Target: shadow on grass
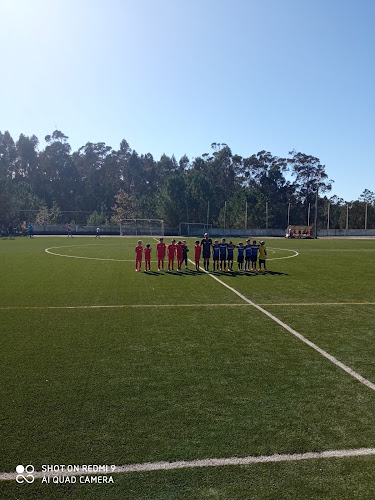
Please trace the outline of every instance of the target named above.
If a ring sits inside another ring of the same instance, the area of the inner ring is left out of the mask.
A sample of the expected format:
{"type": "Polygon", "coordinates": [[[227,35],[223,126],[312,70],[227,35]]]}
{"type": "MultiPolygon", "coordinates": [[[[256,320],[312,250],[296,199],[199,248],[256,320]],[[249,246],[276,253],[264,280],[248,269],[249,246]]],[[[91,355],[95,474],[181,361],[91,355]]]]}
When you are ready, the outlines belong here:
{"type": "Polygon", "coordinates": [[[203,275],[204,273],[201,271],[192,270],[188,269],[189,270],[184,270],[178,271],[174,270],[156,271],[143,271],[143,274],[146,274],[150,276],[162,276],[169,275],[182,277],[193,276],[203,275]]]}
{"type": "MultiPolygon", "coordinates": [[[[256,277],[269,275],[276,276],[288,276],[288,274],[270,270],[264,271],[218,271],[210,271],[208,273],[216,276],[227,277],[236,277],[241,276],[252,277],[256,277]]],[[[143,271],[143,273],[152,276],[162,276],[169,275],[182,277],[193,276],[205,275],[206,273],[204,271],[200,271],[188,269],[179,271],[173,270],[168,271],[168,270],[158,272],[154,271],[143,271]]]]}
{"type": "Polygon", "coordinates": [[[267,270],[265,271],[247,271],[239,270],[241,271],[236,271],[216,272],[212,274],[214,274],[224,276],[239,277],[237,276],[256,277],[269,275],[276,276],[289,276],[287,275],[289,274],[280,272],[267,270]]]}

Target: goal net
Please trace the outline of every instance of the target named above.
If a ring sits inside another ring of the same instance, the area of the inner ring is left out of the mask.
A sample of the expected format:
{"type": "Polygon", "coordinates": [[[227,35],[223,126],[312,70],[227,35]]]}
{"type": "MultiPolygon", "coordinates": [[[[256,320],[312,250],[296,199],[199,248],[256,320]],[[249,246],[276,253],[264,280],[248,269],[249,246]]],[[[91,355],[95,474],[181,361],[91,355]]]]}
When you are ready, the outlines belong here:
{"type": "Polygon", "coordinates": [[[160,236],[164,236],[164,220],[154,219],[124,219],[120,221],[120,235],[141,235],[160,236]]]}
{"type": "Polygon", "coordinates": [[[194,223],[180,222],[179,227],[179,235],[188,237],[190,236],[199,237],[203,237],[204,233],[207,232],[209,233],[211,228],[212,228],[212,224],[198,223],[194,223]]]}

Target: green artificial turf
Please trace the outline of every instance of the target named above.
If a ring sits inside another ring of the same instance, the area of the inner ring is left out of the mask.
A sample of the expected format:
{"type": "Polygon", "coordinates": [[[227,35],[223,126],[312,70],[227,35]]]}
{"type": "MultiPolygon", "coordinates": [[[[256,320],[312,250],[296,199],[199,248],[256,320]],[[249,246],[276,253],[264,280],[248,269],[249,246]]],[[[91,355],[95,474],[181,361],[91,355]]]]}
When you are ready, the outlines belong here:
{"type": "MultiPolygon", "coordinates": [[[[0,313],[2,350],[0,354],[2,411],[0,418],[1,445],[0,472],[12,472],[18,463],[32,463],[38,471],[43,464],[117,464],[311,452],[338,449],[375,447],[375,392],[353,378],[208,275],[192,271],[177,273],[157,273],[154,261],[152,274],[134,272],[135,238],[37,238],[0,239],[1,278],[0,313]],[[72,257],[47,254],[44,249],[54,247],[51,251],[72,257]]],[[[219,273],[215,276],[267,310],[374,383],[374,304],[349,304],[375,301],[371,276],[375,269],[373,240],[274,240],[267,241],[269,272],[219,273]]],[[[133,498],[171,499],[326,498],[374,498],[374,481],[371,471],[375,457],[316,460],[222,468],[114,474],[115,485],[46,485],[37,480],[31,485],[18,485],[13,481],[0,483],[0,498],[133,498]]],[[[157,241],[144,238],[154,249],[157,241]]],[[[193,239],[188,243],[193,255],[193,239]]]]}

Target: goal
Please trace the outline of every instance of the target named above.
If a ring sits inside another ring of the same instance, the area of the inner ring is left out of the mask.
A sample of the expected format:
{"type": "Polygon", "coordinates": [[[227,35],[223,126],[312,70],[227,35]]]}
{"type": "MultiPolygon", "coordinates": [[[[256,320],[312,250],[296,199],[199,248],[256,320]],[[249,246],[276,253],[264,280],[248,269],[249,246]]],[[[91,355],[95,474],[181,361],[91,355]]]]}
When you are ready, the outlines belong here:
{"type": "Polygon", "coordinates": [[[212,227],[212,224],[198,223],[197,223],[180,222],[179,227],[179,235],[188,237],[191,236],[199,237],[203,237],[203,236],[205,232],[209,232],[212,227]]]}
{"type": "Polygon", "coordinates": [[[120,228],[120,236],[127,235],[141,235],[160,236],[164,236],[164,220],[154,219],[124,219],[119,222],[120,228]]]}

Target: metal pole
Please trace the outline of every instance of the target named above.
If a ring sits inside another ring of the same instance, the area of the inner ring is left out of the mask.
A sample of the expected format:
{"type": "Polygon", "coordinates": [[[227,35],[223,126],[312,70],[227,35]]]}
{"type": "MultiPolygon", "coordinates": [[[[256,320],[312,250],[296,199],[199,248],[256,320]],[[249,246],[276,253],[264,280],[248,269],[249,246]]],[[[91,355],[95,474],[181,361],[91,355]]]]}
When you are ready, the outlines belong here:
{"type": "Polygon", "coordinates": [[[289,227],[290,223],[290,205],[291,205],[289,201],[288,206],[288,211],[287,222],[288,222],[287,224],[289,227]]]}
{"type": "Polygon", "coordinates": [[[348,226],[349,212],[349,205],[347,202],[347,209],[346,224],[346,230],[348,230],[348,226]]]}
{"type": "Polygon", "coordinates": [[[330,226],[330,202],[328,202],[327,220],[327,230],[329,230],[330,226]]]}
{"type": "Polygon", "coordinates": [[[268,202],[266,202],[266,231],[268,228],[268,202]]]}
{"type": "Polygon", "coordinates": [[[315,216],[314,227],[315,239],[317,239],[317,226],[318,208],[318,183],[317,181],[316,190],[315,208],[315,216]]]}
{"type": "Polygon", "coordinates": [[[225,232],[226,220],[226,202],[225,200],[224,207],[224,225],[223,232],[223,236],[225,236],[225,232]]]}
{"type": "Polygon", "coordinates": [[[247,231],[247,220],[248,208],[248,204],[246,200],[245,205],[245,235],[247,231]]]}
{"type": "Polygon", "coordinates": [[[207,212],[207,230],[208,232],[209,218],[209,201],[208,199],[207,212]]]}
{"type": "Polygon", "coordinates": [[[308,206],[308,224],[306,225],[310,226],[310,215],[311,203],[309,203],[308,206]]]}
{"type": "Polygon", "coordinates": [[[365,232],[367,229],[367,221],[368,209],[368,205],[366,201],[365,210],[365,232]]]}

